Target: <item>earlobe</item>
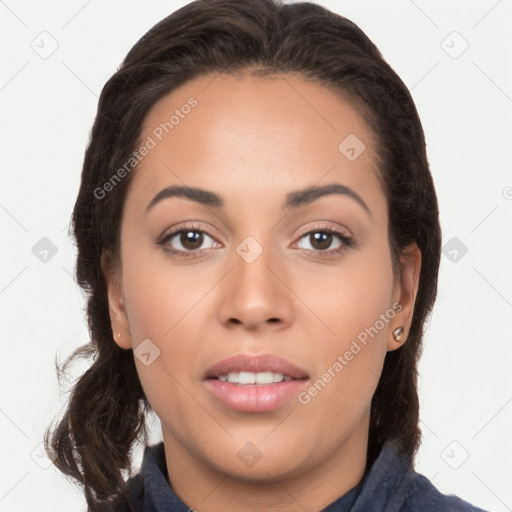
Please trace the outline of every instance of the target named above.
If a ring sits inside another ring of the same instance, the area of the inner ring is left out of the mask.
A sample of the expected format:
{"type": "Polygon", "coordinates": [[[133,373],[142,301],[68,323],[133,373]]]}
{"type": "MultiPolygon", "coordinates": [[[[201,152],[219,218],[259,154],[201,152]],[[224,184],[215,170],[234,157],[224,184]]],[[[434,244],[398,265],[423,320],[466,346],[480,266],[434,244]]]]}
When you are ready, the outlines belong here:
{"type": "Polygon", "coordinates": [[[101,257],[101,266],[107,287],[109,310],[113,335],[113,339],[117,345],[124,349],[128,349],[132,348],[128,321],[126,311],[122,297],[121,280],[119,268],[114,263],[110,252],[104,251],[101,257]]]}
{"type": "Polygon", "coordinates": [[[395,315],[390,330],[387,345],[388,351],[394,350],[402,346],[407,340],[413,316],[415,303],[419,284],[419,279],[421,267],[421,252],[415,241],[402,251],[400,259],[401,265],[401,276],[399,281],[396,286],[394,297],[401,307],[399,313],[395,315]]]}

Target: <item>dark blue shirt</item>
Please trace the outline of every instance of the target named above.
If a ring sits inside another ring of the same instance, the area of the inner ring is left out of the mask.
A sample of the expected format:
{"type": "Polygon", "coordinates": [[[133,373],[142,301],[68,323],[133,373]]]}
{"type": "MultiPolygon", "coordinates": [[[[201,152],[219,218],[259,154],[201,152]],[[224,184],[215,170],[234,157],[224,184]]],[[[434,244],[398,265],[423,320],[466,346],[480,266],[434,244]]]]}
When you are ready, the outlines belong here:
{"type": "MultiPolygon", "coordinates": [[[[445,495],[439,492],[426,477],[415,472],[405,455],[399,449],[396,441],[388,441],[383,447],[377,458],[360,483],[321,511],[322,512],[464,512],[486,512],[453,495],[445,495]]],[[[145,448],[141,471],[127,482],[134,512],[189,512],[193,510],[176,495],[168,483],[168,475],[163,442],[145,448]]]]}

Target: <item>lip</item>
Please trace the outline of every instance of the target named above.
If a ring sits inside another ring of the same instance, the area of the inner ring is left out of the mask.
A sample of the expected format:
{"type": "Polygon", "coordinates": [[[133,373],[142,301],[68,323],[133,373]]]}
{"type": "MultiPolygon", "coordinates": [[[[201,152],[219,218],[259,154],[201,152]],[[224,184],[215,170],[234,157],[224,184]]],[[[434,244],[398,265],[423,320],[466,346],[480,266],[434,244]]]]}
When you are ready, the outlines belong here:
{"type": "Polygon", "coordinates": [[[300,393],[304,388],[309,380],[309,376],[306,372],[289,361],[271,354],[256,356],[245,355],[241,354],[232,357],[215,364],[206,371],[204,377],[204,382],[207,389],[221,404],[231,409],[243,412],[269,412],[278,408],[300,393]],[[243,371],[256,373],[267,371],[278,373],[292,377],[294,380],[284,381],[267,385],[249,384],[241,385],[218,380],[217,377],[232,372],[241,372],[243,371]]]}
{"type": "Polygon", "coordinates": [[[219,362],[207,369],[204,378],[207,379],[216,378],[220,375],[227,374],[231,372],[240,372],[244,371],[253,373],[269,371],[275,373],[281,373],[289,376],[295,379],[301,379],[308,378],[308,374],[302,369],[298,367],[289,361],[273,354],[265,354],[257,356],[253,356],[244,354],[240,354],[219,362]]]}

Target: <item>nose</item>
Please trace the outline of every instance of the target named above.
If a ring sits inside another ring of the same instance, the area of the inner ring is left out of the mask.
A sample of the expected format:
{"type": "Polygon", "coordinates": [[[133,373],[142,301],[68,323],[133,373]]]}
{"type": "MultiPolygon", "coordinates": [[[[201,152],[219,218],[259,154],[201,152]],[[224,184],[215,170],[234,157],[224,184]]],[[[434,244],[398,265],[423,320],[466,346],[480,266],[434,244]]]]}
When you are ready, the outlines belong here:
{"type": "Polygon", "coordinates": [[[287,286],[287,279],[283,261],[279,262],[272,250],[264,248],[262,252],[254,261],[246,260],[234,250],[230,263],[232,269],[223,281],[220,299],[221,303],[218,312],[220,321],[228,328],[244,328],[248,330],[280,330],[290,325],[293,320],[293,294],[287,286]]]}

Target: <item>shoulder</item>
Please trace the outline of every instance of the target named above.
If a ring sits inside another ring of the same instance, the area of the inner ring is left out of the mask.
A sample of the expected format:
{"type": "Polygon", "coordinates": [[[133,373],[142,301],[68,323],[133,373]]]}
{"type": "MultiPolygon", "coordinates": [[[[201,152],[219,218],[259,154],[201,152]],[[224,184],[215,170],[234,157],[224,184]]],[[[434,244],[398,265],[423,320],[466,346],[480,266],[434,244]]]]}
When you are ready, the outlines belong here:
{"type": "Polygon", "coordinates": [[[407,455],[396,440],[387,441],[364,479],[360,495],[353,508],[353,512],[415,512],[419,511],[446,512],[487,512],[456,496],[441,493],[428,478],[414,470],[407,455]]]}
{"type": "Polygon", "coordinates": [[[403,507],[399,510],[404,512],[420,510],[429,510],[443,512],[487,512],[454,495],[441,493],[432,483],[428,478],[423,475],[418,473],[411,469],[410,472],[410,478],[409,491],[403,502],[403,507]]]}

